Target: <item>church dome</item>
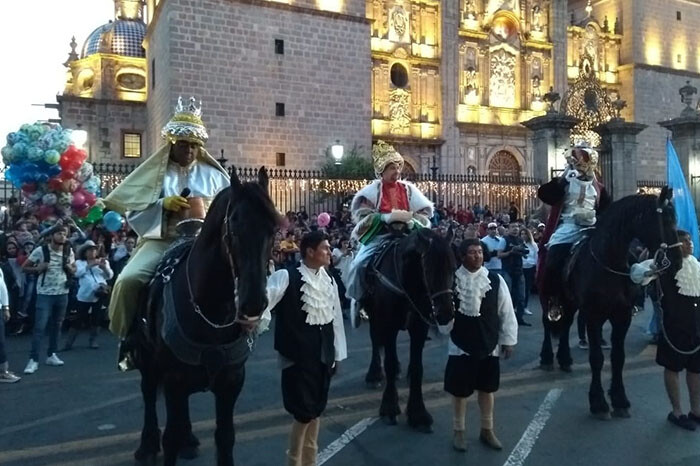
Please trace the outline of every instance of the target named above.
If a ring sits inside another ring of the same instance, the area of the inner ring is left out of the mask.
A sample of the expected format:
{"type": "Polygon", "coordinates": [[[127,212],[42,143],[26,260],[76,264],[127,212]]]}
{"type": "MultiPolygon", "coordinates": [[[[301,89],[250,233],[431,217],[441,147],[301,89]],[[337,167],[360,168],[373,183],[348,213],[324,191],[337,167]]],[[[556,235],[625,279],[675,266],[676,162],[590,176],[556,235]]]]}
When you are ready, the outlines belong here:
{"type": "Polygon", "coordinates": [[[88,37],[83,46],[81,57],[82,58],[98,53],[105,53],[123,56],[144,58],[146,54],[142,44],[146,34],[146,25],[140,20],[126,19],[119,19],[103,25],[94,30],[88,37]]]}

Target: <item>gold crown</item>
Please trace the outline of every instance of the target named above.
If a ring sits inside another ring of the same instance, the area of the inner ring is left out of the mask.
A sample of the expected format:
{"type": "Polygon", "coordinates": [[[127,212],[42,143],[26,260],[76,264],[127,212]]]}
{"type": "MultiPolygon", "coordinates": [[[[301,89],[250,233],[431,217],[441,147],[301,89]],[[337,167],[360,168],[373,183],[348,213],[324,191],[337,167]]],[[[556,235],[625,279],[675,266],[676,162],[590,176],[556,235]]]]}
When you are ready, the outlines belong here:
{"type": "Polygon", "coordinates": [[[174,144],[177,140],[184,140],[202,145],[207,141],[209,136],[201,118],[202,112],[202,106],[201,99],[198,107],[195,97],[190,97],[188,106],[183,105],[182,97],[178,97],[178,101],[172,119],[166,124],[161,133],[162,137],[174,144]]]}
{"type": "Polygon", "coordinates": [[[402,156],[397,152],[393,146],[381,140],[378,140],[373,147],[372,154],[374,168],[376,176],[380,176],[389,164],[394,163],[398,165],[399,170],[403,169],[404,161],[402,156]]]}

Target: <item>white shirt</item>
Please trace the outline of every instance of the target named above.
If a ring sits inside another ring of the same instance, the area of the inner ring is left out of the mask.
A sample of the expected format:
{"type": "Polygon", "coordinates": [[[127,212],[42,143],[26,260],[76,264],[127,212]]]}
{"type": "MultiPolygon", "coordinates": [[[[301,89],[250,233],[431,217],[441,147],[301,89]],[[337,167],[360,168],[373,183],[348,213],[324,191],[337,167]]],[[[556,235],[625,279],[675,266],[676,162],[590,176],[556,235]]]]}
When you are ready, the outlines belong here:
{"type": "Polygon", "coordinates": [[[98,265],[88,266],[88,262],[84,260],[78,260],[76,263],[76,276],[79,281],[79,286],[76,297],[79,301],[93,303],[99,301],[95,293],[101,285],[105,284],[112,278],[114,274],[110,267],[109,262],[105,260],[105,271],[98,265]]]}
{"type": "MultiPolygon", "coordinates": [[[[37,276],[37,294],[54,296],[59,295],[68,294],[67,282],[67,278],[63,268],[63,246],[60,246],[58,251],[55,251],[49,244],[48,249],[50,258],[44,258],[43,249],[41,246],[35,248],[27,259],[36,265],[43,262],[49,262],[48,269],[37,276]]],[[[74,255],[72,250],[69,251],[68,265],[74,263],[74,255]]]]}
{"type": "MultiPolygon", "coordinates": [[[[483,238],[481,240],[487,247],[490,253],[500,251],[504,251],[506,247],[506,243],[505,239],[497,236],[493,237],[487,235],[483,238]]],[[[495,256],[484,263],[484,267],[490,270],[502,270],[502,263],[501,259],[495,256]]]]}
{"type": "Polygon", "coordinates": [[[332,252],[333,261],[335,268],[339,271],[344,284],[347,286],[347,282],[348,270],[353,259],[354,255],[351,251],[348,255],[343,255],[342,249],[336,248],[332,252]]]}
{"type": "MultiPolygon", "coordinates": [[[[267,291],[268,305],[261,317],[261,323],[258,331],[263,332],[268,328],[271,320],[271,311],[282,299],[289,285],[289,274],[286,269],[282,269],[275,272],[268,277],[267,286],[267,291]]],[[[341,361],[347,358],[347,348],[341,307],[337,284],[333,283],[332,288],[328,297],[330,301],[324,304],[326,306],[331,306],[332,320],[334,335],[335,361],[341,361]]],[[[320,279],[324,278],[325,270],[315,270],[307,267],[302,263],[300,267],[305,269],[302,275],[307,271],[315,275],[320,279]]],[[[303,282],[302,293],[304,293],[307,283],[303,282]]],[[[304,309],[308,313],[314,312],[304,309]]],[[[302,295],[302,301],[306,304],[302,295]]]]}
{"type": "Polygon", "coordinates": [[[528,255],[523,258],[523,268],[531,268],[535,267],[537,263],[538,253],[539,248],[537,244],[533,242],[526,242],[525,244],[528,249],[528,255]]]}
{"type": "Polygon", "coordinates": [[[127,212],[127,221],[131,227],[140,237],[150,239],[163,239],[166,234],[165,217],[163,213],[163,198],[171,196],[180,195],[185,188],[189,188],[191,192],[189,197],[200,197],[211,200],[222,190],[229,186],[229,178],[220,171],[207,163],[197,160],[187,167],[183,167],[173,162],[168,163],[163,181],[162,196],[159,200],[142,211],[134,212],[127,212]]]}
{"type": "MultiPolygon", "coordinates": [[[[0,268],[0,306],[4,307],[9,306],[9,296],[7,288],[4,280],[4,276],[2,271],[0,268]]],[[[0,319],[4,318],[4,316],[0,315],[0,319]]]]}
{"type": "MultiPolygon", "coordinates": [[[[498,275],[499,285],[497,301],[497,310],[500,324],[498,344],[490,356],[500,356],[500,345],[513,346],[517,344],[518,325],[509,290],[504,278],[498,275]]],[[[478,287],[479,289],[470,289],[470,299],[464,303],[460,302],[460,309],[456,312],[461,312],[467,315],[472,315],[474,307],[478,310],[487,290],[482,279],[487,270],[483,266],[479,271],[471,273],[462,265],[455,274],[456,286],[458,290],[462,289],[465,291],[469,288],[478,287]]],[[[448,356],[469,355],[460,348],[450,338],[448,344],[448,356]]],[[[449,334],[454,326],[454,320],[444,326],[439,326],[439,331],[444,334],[449,334]]],[[[491,289],[489,281],[488,289],[491,289]]]]}

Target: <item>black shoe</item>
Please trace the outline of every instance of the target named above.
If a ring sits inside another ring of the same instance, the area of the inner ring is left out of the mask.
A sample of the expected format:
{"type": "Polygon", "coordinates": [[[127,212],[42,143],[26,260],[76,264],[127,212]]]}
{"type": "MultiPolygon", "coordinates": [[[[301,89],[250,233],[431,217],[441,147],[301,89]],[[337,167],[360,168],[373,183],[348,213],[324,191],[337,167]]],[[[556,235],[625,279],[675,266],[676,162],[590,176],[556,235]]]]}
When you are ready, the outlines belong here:
{"type": "Polygon", "coordinates": [[[685,415],[675,416],[672,411],[667,417],[668,421],[677,426],[690,431],[695,431],[696,427],[695,423],[689,417],[685,415]]]}
{"type": "Polygon", "coordinates": [[[694,422],[700,424],[700,416],[696,416],[692,411],[688,414],[687,418],[694,422]]]}
{"type": "Polygon", "coordinates": [[[523,320],[521,320],[517,322],[519,326],[530,327],[533,325],[523,320]]]}

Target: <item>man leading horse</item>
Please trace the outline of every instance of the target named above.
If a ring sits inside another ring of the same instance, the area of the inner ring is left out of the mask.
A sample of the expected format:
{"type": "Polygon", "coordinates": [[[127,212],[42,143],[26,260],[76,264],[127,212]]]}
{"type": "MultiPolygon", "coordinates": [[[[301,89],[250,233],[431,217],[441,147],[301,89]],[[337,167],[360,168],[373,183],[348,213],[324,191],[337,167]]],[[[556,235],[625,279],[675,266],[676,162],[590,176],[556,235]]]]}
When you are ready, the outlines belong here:
{"type": "Polygon", "coordinates": [[[130,333],[133,320],[141,303],[141,294],[152,278],[164,253],[177,237],[176,224],[186,216],[185,211],[194,205],[193,198],[199,198],[205,213],[214,197],[230,184],[228,174],[221,166],[203,147],[208,139],[208,134],[201,118],[201,101],[198,107],[193,96],[186,106],[180,97],[171,120],[166,124],[160,135],[168,142],[137,168],[113,191],[106,197],[105,204],[108,208],[125,214],[128,223],[139,236],[138,244],[130,260],[119,276],[114,286],[109,308],[110,330],[121,339],[119,360],[121,369],[132,369],[129,344],[125,341],[130,333]]]}

